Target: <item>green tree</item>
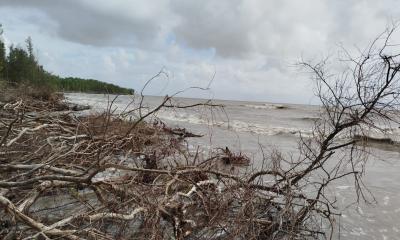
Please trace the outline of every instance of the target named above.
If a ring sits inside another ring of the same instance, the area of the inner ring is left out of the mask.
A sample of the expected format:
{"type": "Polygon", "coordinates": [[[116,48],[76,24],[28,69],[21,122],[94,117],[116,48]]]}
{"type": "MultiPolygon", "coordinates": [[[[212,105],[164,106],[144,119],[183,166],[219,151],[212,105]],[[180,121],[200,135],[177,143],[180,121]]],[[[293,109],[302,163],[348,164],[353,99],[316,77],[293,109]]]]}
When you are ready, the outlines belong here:
{"type": "Polygon", "coordinates": [[[31,37],[30,36],[24,41],[26,42],[26,46],[28,53],[29,58],[33,61],[31,62],[35,62],[35,57],[33,51],[33,45],[31,37]]]}
{"type": "Polygon", "coordinates": [[[45,70],[38,62],[34,52],[34,45],[31,37],[28,37],[25,41],[25,48],[10,45],[8,57],[6,54],[5,45],[1,39],[2,32],[1,23],[0,25],[0,80],[6,78],[9,83],[15,86],[22,83],[36,87],[39,92],[63,91],[80,92],[102,93],[119,94],[132,94],[134,90],[124,88],[111,84],[91,79],[71,78],[62,78],[45,70]]]}
{"type": "Polygon", "coordinates": [[[34,54],[34,50],[33,43],[31,37],[29,37],[25,40],[28,58],[28,65],[26,66],[28,73],[29,71],[29,75],[28,77],[31,83],[35,83],[36,84],[40,83],[43,77],[43,72],[40,72],[40,69],[38,63],[34,54]]]}
{"type": "Polygon", "coordinates": [[[9,81],[13,84],[18,84],[29,80],[29,68],[30,62],[28,54],[25,50],[19,47],[15,47],[11,45],[9,50],[9,54],[7,59],[8,65],[8,77],[9,81]]]}
{"type": "Polygon", "coordinates": [[[6,62],[7,64],[6,57],[6,52],[5,45],[2,39],[2,35],[3,31],[1,23],[0,26],[0,80],[4,79],[5,78],[6,62]]]}

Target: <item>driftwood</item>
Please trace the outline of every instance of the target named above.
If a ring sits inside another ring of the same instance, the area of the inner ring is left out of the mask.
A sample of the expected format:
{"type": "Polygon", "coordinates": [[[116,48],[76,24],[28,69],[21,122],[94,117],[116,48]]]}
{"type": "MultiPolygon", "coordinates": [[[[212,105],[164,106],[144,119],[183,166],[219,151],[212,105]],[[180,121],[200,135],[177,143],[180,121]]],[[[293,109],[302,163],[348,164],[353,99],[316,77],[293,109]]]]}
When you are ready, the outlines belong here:
{"type": "MultiPolygon", "coordinates": [[[[3,105],[0,113],[2,121],[2,144],[0,148],[0,199],[3,227],[0,231],[2,237],[18,236],[22,238],[37,237],[47,238],[90,239],[128,238],[132,237],[162,239],[173,236],[177,239],[202,237],[207,239],[236,237],[241,238],[272,235],[279,237],[290,229],[290,234],[298,234],[304,227],[290,221],[290,217],[298,211],[284,206],[288,196],[305,200],[306,196],[290,191],[283,191],[280,186],[268,186],[259,181],[259,177],[267,175],[286,183],[285,174],[278,170],[239,175],[231,172],[229,165],[246,165],[251,162],[245,155],[233,152],[227,148],[215,150],[214,154],[204,159],[199,152],[190,152],[182,142],[188,137],[200,137],[183,129],[171,129],[159,121],[152,124],[142,122],[122,120],[108,112],[101,114],[76,117],[69,112],[49,113],[45,107],[32,101],[18,100],[3,105]],[[40,109],[40,114],[26,115],[33,109],[40,109]]],[[[315,235],[320,233],[311,225],[315,235]]]]}

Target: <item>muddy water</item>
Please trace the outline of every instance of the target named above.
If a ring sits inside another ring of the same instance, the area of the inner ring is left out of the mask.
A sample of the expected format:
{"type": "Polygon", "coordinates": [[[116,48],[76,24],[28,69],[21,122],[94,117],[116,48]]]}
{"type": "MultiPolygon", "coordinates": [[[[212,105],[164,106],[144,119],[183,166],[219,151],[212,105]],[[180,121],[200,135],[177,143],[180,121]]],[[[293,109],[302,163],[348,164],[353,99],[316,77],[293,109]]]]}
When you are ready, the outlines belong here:
{"type": "MultiPolygon", "coordinates": [[[[253,102],[225,101],[213,101],[225,105],[224,111],[215,109],[212,111],[206,108],[173,110],[169,109],[160,111],[157,116],[164,121],[173,126],[189,128],[192,132],[206,135],[202,138],[192,140],[192,146],[200,145],[205,149],[215,147],[223,147],[227,146],[232,149],[239,150],[252,157],[256,166],[260,165],[260,146],[267,150],[277,148],[288,156],[297,153],[297,143],[300,135],[306,137],[310,135],[314,120],[318,117],[318,106],[253,102]]],[[[340,233],[334,238],[347,239],[400,239],[400,147],[383,143],[378,143],[370,148],[371,155],[366,167],[366,172],[364,178],[364,182],[374,196],[369,198],[371,203],[354,203],[357,199],[353,182],[345,179],[334,184],[330,189],[337,200],[338,209],[343,215],[337,220],[340,225],[340,233]]],[[[67,99],[72,102],[91,105],[93,109],[89,111],[103,111],[113,97],[100,94],[67,94],[67,99]]],[[[126,96],[121,96],[115,101],[114,106],[116,112],[121,111],[134,99],[126,96]]],[[[382,136],[377,133],[371,133],[372,137],[380,138],[390,138],[395,142],[400,141],[400,132],[393,130],[382,136]]],[[[154,106],[161,102],[163,98],[150,96],[145,98],[145,105],[154,106]]],[[[177,103],[182,104],[190,104],[197,103],[202,100],[196,99],[178,98],[177,103]]]]}

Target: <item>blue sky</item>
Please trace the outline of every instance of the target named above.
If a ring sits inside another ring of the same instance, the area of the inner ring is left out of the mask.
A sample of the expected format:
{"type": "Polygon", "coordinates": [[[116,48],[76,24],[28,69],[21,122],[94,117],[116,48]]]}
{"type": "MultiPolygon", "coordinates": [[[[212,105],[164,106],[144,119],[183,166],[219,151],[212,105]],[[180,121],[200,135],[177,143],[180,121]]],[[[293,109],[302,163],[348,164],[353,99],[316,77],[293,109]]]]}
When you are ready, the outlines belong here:
{"type": "Polygon", "coordinates": [[[213,0],[196,1],[174,0],[135,1],[121,0],[107,1],[73,0],[69,1],[53,0],[1,0],[0,5],[0,21],[3,25],[5,40],[9,43],[23,44],[26,37],[32,36],[39,61],[50,71],[60,75],[93,78],[131,88],[140,89],[147,79],[162,69],[168,72],[169,78],[158,79],[147,90],[147,94],[165,95],[193,86],[206,87],[213,78],[211,89],[205,92],[200,90],[186,92],[182,96],[227,99],[301,103],[313,102],[313,85],[309,75],[293,66],[302,58],[313,60],[336,55],[339,45],[343,45],[356,55],[356,48],[362,48],[383,30],[400,15],[400,9],[396,0],[373,1],[369,0],[330,1],[326,0],[284,0],[280,1],[268,0],[213,0]]]}

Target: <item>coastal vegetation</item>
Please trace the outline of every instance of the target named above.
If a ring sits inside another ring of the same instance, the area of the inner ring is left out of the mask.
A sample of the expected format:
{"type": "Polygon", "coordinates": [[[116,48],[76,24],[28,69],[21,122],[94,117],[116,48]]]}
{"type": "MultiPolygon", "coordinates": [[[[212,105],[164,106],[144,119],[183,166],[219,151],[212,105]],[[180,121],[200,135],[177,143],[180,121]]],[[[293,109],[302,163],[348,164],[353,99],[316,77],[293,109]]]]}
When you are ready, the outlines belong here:
{"type": "Polygon", "coordinates": [[[132,94],[133,90],[117,86],[113,84],[102,82],[97,80],[72,77],[61,77],[45,70],[43,66],[38,61],[34,53],[34,48],[32,40],[29,36],[25,42],[25,48],[13,45],[10,46],[7,54],[5,42],[1,39],[2,31],[0,24],[0,85],[7,85],[13,87],[24,85],[39,89],[39,91],[46,92],[60,91],[67,92],[107,93],[108,94],[132,94]]]}
{"type": "Polygon", "coordinates": [[[381,35],[357,58],[348,57],[346,73],[331,73],[326,61],[314,63],[304,61],[299,65],[312,72],[316,87],[316,93],[321,101],[320,117],[316,119],[312,136],[299,138],[298,155],[288,156],[276,149],[265,152],[257,169],[245,154],[222,146],[205,151],[190,148],[187,139],[202,136],[182,128],[172,129],[157,118],[157,112],[164,108],[188,108],[192,107],[221,108],[208,101],[188,106],[174,105],[173,96],[165,96],[159,104],[151,108],[143,104],[145,97],[141,94],[134,99],[122,113],[114,114],[113,105],[117,98],[111,99],[104,112],[85,114],[66,110],[62,98],[51,97],[45,101],[27,95],[11,96],[0,100],[0,236],[4,239],[230,239],[331,239],[338,227],[336,219],[340,214],[335,197],[328,191],[333,182],[346,178],[354,182],[358,200],[367,198],[362,178],[367,160],[365,127],[382,130],[377,122],[397,121],[400,96],[400,56],[391,47],[396,45],[390,42],[394,27],[381,35]]]}

